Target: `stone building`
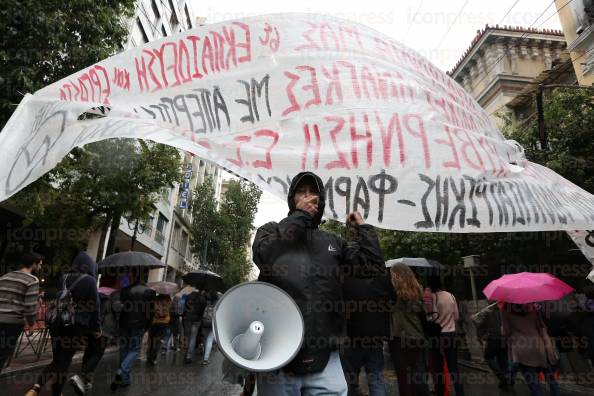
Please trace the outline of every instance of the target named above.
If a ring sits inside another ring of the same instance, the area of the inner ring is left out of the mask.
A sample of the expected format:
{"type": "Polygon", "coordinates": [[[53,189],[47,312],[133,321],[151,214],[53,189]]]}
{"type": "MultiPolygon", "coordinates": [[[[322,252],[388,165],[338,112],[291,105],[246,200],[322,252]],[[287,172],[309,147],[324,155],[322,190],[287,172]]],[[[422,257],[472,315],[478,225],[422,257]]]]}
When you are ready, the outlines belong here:
{"type": "Polygon", "coordinates": [[[508,117],[514,121],[521,121],[530,111],[532,93],[539,83],[572,83],[575,79],[563,32],[556,30],[546,30],[528,29],[519,27],[499,26],[491,27],[487,25],[484,29],[478,31],[470,46],[448,74],[464,87],[497,122],[501,123],[503,117],[508,117]],[[521,102],[518,96],[524,98],[521,102]]]}
{"type": "Polygon", "coordinates": [[[580,85],[594,85],[594,0],[573,0],[569,2],[566,0],[556,0],[555,4],[558,11],[559,17],[567,44],[567,48],[571,55],[574,70],[580,85]]]}

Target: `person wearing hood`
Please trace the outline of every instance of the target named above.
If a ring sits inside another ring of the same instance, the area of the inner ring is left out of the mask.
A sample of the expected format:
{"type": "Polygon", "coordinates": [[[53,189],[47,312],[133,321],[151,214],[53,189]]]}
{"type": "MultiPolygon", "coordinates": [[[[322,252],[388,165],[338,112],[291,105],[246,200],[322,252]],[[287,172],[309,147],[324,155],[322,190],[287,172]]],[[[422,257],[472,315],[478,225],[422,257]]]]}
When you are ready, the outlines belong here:
{"type": "Polygon", "coordinates": [[[298,395],[347,395],[347,385],[340,361],[338,350],[346,340],[346,328],[342,280],[345,276],[358,277],[382,276],[385,272],[383,255],[374,228],[366,223],[358,212],[349,213],[345,222],[353,229],[354,240],[348,243],[338,236],[323,231],[318,228],[324,211],[325,203],[325,192],[322,180],[312,172],[302,172],[292,180],[288,195],[289,215],[281,221],[267,223],[258,229],[253,245],[253,258],[260,271],[259,280],[276,285],[288,293],[296,302],[303,316],[305,333],[301,349],[293,360],[280,370],[272,373],[258,373],[257,378],[258,395],[262,396],[291,394],[298,395]]]}
{"type": "Polygon", "coordinates": [[[119,291],[112,292],[111,294],[103,294],[100,287],[99,292],[101,311],[100,309],[101,332],[101,337],[90,337],[84,352],[80,374],[74,374],[68,381],[77,395],[82,396],[91,390],[93,386],[94,376],[95,371],[102,358],[109,343],[117,337],[118,331],[117,318],[121,309],[121,304],[119,300],[119,291]]]}
{"type": "Polygon", "coordinates": [[[67,288],[70,292],[74,306],[74,324],[69,326],[60,326],[50,327],[50,334],[52,342],[52,362],[44,368],[31,389],[24,396],[37,396],[40,392],[43,385],[49,381],[52,382],[51,390],[53,396],[59,396],[66,381],[66,376],[74,354],[95,339],[101,337],[100,318],[99,312],[100,308],[100,303],[96,280],[97,268],[96,262],[85,252],[80,252],[74,259],[71,266],[61,278],[59,284],[60,289],[67,288]]]}
{"type": "Polygon", "coordinates": [[[145,332],[149,329],[153,321],[154,309],[154,301],[157,293],[143,282],[141,273],[139,269],[134,268],[130,270],[129,276],[132,283],[120,290],[120,300],[122,307],[119,319],[119,325],[120,333],[118,337],[120,359],[118,368],[110,388],[113,393],[120,387],[125,387],[131,385],[131,370],[135,362],[139,356],[142,343],[145,332]]]}

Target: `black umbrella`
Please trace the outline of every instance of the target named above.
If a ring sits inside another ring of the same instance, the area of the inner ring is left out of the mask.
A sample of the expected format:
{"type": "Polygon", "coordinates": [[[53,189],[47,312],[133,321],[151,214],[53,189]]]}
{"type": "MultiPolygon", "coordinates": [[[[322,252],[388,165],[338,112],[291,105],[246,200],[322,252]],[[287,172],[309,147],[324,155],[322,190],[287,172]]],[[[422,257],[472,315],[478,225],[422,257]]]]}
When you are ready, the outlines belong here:
{"type": "Polygon", "coordinates": [[[195,288],[200,289],[211,291],[218,291],[224,289],[224,285],[223,280],[220,275],[210,271],[206,270],[201,270],[199,271],[191,272],[184,275],[182,278],[185,283],[195,287],[195,288]]]}
{"type": "Polygon", "coordinates": [[[415,267],[435,269],[439,270],[445,268],[442,264],[435,260],[423,258],[412,258],[404,257],[402,258],[392,259],[385,262],[385,266],[389,268],[396,264],[402,263],[410,267],[415,267]]]}
{"type": "Polygon", "coordinates": [[[100,262],[99,262],[98,266],[100,273],[110,269],[129,268],[149,268],[147,269],[165,268],[167,265],[154,256],[147,253],[135,251],[130,251],[128,252],[123,252],[114,254],[107,257],[100,262]]]}

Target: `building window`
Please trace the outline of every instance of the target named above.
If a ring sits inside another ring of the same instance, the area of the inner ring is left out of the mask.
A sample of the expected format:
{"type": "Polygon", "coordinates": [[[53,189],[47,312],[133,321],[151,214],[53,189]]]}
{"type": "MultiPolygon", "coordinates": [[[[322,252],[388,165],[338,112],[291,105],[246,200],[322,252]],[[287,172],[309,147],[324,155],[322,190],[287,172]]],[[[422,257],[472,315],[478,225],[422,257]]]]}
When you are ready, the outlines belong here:
{"type": "Polygon", "coordinates": [[[157,222],[155,237],[156,242],[160,244],[161,245],[163,245],[165,237],[164,238],[165,231],[168,221],[165,216],[161,213],[159,213],[159,216],[157,222]]]}
{"type": "Polygon", "coordinates": [[[177,221],[174,225],[174,229],[172,238],[173,238],[172,244],[172,248],[175,250],[179,250],[180,238],[181,231],[181,227],[177,221]]]}
{"type": "Polygon", "coordinates": [[[185,257],[186,255],[187,248],[188,244],[188,233],[184,231],[182,231],[181,236],[179,247],[178,251],[179,251],[180,254],[185,257]]]}
{"type": "Polygon", "coordinates": [[[158,21],[160,17],[160,13],[158,8],[156,0],[152,0],[151,3],[153,13],[155,17],[155,21],[158,21]]]}
{"type": "Polygon", "coordinates": [[[161,191],[161,197],[162,201],[168,205],[170,205],[171,201],[171,194],[173,189],[174,188],[170,186],[168,187],[163,187],[161,191]]]}
{"type": "Polygon", "coordinates": [[[150,237],[152,234],[153,227],[154,217],[153,215],[150,215],[148,219],[147,218],[143,224],[144,230],[144,232],[143,233],[148,236],[150,237]]]}
{"type": "Polygon", "coordinates": [[[136,28],[133,35],[133,38],[136,45],[146,43],[149,41],[146,33],[139,18],[137,18],[136,23],[136,28]]]}
{"type": "Polygon", "coordinates": [[[172,0],[169,0],[170,10],[171,10],[170,25],[172,29],[172,31],[177,31],[177,26],[179,23],[179,22],[176,15],[174,6],[172,0]]]}
{"type": "Polygon", "coordinates": [[[189,13],[187,5],[187,3],[184,8],[186,19],[187,21],[188,29],[191,29],[192,27],[191,19],[189,13]]]}

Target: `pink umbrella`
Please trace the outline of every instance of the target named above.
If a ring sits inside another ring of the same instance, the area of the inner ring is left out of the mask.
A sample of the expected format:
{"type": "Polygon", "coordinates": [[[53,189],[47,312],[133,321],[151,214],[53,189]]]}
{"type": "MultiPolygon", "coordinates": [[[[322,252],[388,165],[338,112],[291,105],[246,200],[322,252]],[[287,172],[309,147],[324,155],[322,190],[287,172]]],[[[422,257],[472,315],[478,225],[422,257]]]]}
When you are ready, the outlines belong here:
{"type": "Polygon", "coordinates": [[[99,287],[98,290],[99,293],[108,296],[117,290],[109,287],[102,286],[104,287],[99,287]]]}
{"type": "Polygon", "coordinates": [[[537,273],[523,272],[521,273],[504,275],[488,284],[483,291],[484,295],[490,300],[500,301],[519,304],[542,301],[557,300],[573,291],[574,289],[562,281],[550,274],[546,273],[537,273]]]}

